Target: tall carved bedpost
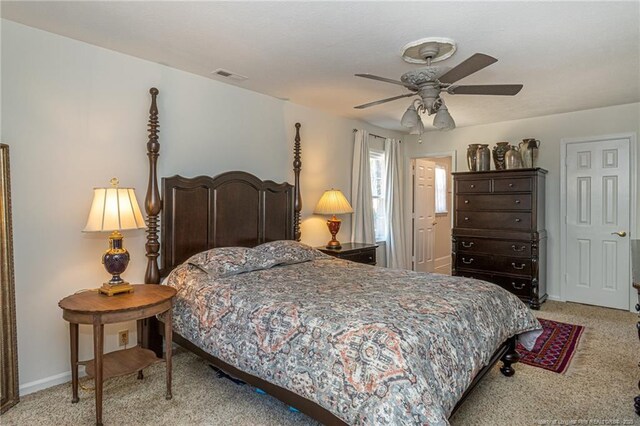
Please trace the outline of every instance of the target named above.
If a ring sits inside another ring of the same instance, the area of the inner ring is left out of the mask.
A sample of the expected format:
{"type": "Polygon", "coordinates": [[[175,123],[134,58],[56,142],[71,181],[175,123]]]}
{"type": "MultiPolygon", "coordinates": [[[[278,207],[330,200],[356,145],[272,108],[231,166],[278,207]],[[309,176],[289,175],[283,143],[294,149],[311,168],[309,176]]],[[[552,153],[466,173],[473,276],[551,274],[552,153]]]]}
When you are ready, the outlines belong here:
{"type": "Polygon", "coordinates": [[[294,182],[294,239],[299,242],[301,238],[300,222],[301,218],[302,200],[301,196],[300,183],[301,159],[300,131],[301,123],[296,123],[295,125],[296,131],[294,149],[294,159],[293,163],[295,179],[294,182]]]}
{"type": "MultiPolygon", "coordinates": [[[[157,161],[159,154],[160,145],[158,141],[158,132],[159,125],[156,98],[159,92],[157,88],[151,88],[149,92],[152,98],[149,113],[149,121],[148,125],[149,137],[147,144],[147,154],[149,161],[149,177],[145,203],[145,210],[147,214],[147,240],[145,245],[147,261],[147,266],[145,274],[145,284],[159,284],[161,279],[157,259],[159,255],[160,244],[158,238],[158,230],[159,214],[161,210],[161,202],[157,179],[157,161]]],[[[162,357],[163,353],[162,338],[159,331],[159,321],[154,317],[137,321],[138,343],[141,347],[147,348],[155,352],[158,357],[162,357]]],[[[138,378],[142,378],[141,372],[138,378]]]]}
{"type": "Polygon", "coordinates": [[[149,123],[148,125],[149,137],[147,145],[147,154],[149,161],[149,177],[147,191],[145,201],[145,208],[147,215],[148,221],[146,249],[147,265],[145,276],[145,283],[158,284],[160,281],[160,276],[158,264],[159,249],[160,247],[158,237],[158,218],[161,208],[161,202],[157,179],[157,161],[159,154],[160,145],[158,141],[158,132],[159,125],[156,98],[159,92],[157,88],[151,88],[150,93],[152,97],[151,105],[149,113],[149,123]]]}

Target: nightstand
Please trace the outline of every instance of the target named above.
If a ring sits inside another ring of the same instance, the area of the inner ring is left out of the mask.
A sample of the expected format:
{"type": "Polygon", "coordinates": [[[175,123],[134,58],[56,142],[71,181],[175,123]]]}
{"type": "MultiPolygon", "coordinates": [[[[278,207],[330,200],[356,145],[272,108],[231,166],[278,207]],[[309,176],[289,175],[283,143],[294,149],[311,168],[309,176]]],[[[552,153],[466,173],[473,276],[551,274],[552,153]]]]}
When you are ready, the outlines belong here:
{"type": "Polygon", "coordinates": [[[173,302],[176,292],[175,288],[154,284],[135,285],[132,293],[121,294],[111,297],[100,294],[96,291],[87,291],[74,294],[61,300],[58,305],[63,311],[63,318],[70,323],[72,390],[72,403],[78,402],[78,365],[85,365],[87,375],[94,378],[95,388],[96,425],[102,425],[102,397],[103,381],[110,378],[138,372],[138,379],[143,379],[142,370],[155,363],[164,361],[166,366],[166,399],[171,399],[172,314],[173,302]],[[156,357],[155,352],[143,348],[139,345],[131,348],[112,352],[103,355],[104,337],[104,324],[115,323],[134,320],[138,320],[138,343],[141,344],[141,321],[146,318],[164,313],[165,333],[165,360],[156,357]],[[94,360],[78,362],[78,324],[93,324],[94,360]]]}
{"type": "Polygon", "coordinates": [[[356,243],[343,243],[341,249],[328,249],[324,246],[316,248],[326,254],[342,259],[365,264],[376,265],[376,250],[378,246],[374,244],[356,243]]]}

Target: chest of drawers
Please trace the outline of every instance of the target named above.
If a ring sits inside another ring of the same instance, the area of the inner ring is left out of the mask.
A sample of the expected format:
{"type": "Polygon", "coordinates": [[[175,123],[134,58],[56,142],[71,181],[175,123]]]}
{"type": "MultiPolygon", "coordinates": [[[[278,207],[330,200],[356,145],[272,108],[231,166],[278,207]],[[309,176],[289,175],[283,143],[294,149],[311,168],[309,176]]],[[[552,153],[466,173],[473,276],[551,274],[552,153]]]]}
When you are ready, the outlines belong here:
{"type": "Polygon", "coordinates": [[[546,235],[544,214],[545,210],[545,169],[527,169],[483,172],[464,172],[454,173],[454,226],[452,232],[452,275],[476,278],[495,283],[515,294],[536,310],[546,299],[546,235]]]}

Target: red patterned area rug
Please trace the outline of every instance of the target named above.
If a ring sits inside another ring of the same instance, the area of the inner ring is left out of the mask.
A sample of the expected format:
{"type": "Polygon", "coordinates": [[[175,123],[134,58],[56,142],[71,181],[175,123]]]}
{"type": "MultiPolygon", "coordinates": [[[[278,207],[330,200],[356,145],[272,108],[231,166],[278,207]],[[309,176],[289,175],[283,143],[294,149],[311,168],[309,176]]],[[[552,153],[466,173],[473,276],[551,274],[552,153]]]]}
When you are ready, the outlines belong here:
{"type": "Polygon", "coordinates": [[[576,351],[585,328],[584,326],[576,325],[538,318],[543,328],[543,332],[537,339],[532,351],[527,351],[519,342],[517,346],[517,352],[521,355],[520,362],[525,364],[549,370],[558,373],[564,373],[569,366],[576,351]]]}

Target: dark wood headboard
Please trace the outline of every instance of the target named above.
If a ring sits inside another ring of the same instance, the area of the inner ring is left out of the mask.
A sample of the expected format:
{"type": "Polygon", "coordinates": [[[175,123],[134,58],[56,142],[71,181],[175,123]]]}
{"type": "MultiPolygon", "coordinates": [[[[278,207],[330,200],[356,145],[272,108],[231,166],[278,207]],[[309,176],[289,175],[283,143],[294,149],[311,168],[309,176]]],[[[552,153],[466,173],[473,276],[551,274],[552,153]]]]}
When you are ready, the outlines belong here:
{"type": "Polygon", "coordinates": [[[165,275],[193,254],[215,247],[238,246],[252,247],[268,241],[294,238],[293,215],[294,187],[288,183],[278,184],[271,181],[264,181],[246,172],[235,171],[221,174],[214,178],[206,176],[191,178],[176,176],[162,179],[163,208],[161,217],[162,253],[162,263],[161,276],[165,275]]]}
{"type": "Polygon", "coordinates": [[[213,177],[203,176],[187,178],[178,175],[162,179],[162,199],[158,188],[157,165],[160,145],[158,141],[158,112],[156,100],[159,91],[153,87],[150,91],[152,97],[149,121],[149,140],[147,144],[147,153],[149,160],[149,179],[145,203],[148,222],[146,249],[147,263],[145,283],[157,283],[174,268],[195,253],[216,247],[235,246],[251,247],[269,241],[284,239],[300,240],[300,221],[301,201],[299,180],[301,165],[299,123],[295,123],[296,131],[294,150],[294,168],[295,184],[282,183],[278,184],[269,180],[264,181],[249,173],[238,171],[227,172],[213,177]],[[158,236],[158,219],[161,214],[162,244],[158,236]],[[162,269],[157,266],[161,248],[162,269]]]}

